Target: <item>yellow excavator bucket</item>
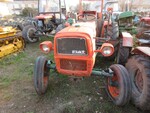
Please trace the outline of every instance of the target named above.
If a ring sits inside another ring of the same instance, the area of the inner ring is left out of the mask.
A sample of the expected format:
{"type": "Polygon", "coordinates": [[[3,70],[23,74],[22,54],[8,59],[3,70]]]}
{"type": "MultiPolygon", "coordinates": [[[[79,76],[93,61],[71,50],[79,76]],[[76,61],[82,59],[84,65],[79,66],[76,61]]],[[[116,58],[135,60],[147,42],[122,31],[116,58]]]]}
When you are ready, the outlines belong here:
{"type": "Polygon", "coordinates": [[[24,45],[24,40],[21,34],[21,32],[10,26],[11,27],[0,27],[0,58],[1,58],[9,54],[19,51],[23,49],[25,44],[24,45]]]}

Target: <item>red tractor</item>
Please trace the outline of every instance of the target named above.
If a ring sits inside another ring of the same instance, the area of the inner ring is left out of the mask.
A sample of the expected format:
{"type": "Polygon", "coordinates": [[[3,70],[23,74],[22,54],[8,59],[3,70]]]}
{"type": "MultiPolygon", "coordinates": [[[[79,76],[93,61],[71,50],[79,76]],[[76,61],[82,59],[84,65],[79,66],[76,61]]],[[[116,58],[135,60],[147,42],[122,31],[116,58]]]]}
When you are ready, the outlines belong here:
{"type": "Polygon", "coordinates": [[[137,34],[137,38],[139,38],[150,39],[150,17],[143,17],[142,19],[141,17],[140,24],[140,25],[137,29],[138,33],[137,34]]]}
{"type": "MultiPolygon", "coordinates": [[[[150,47],[146,47],[141,46],[137,47],[132,51],[132,54],[128,60],[126,64],[126,67],[129,73],[131,79],[132,87],[132,94],[131,99],[133,103],[134,104],[138,107],[143,110],[150,110],[150,79],[150,47]]],[[[150,46],[150,42],[149,40],[149,44],[150,46]]]]}
{"type": "Polygon", "coordinates": [[[38,9],[39,15],[35,17],[34,21],[30,24],[24,27],[22,33],[23,36],[26,41],[26,42],[33,43],[38,41],[39,39],[39,37],[44,36],[49,36],[45,34],[50,34],[52,31],[56,29],[56,27],[64,21],[66,17],[65,18],[66,14],[66,9],[65,0],[38,0],[38,9]]]}
{"type": "Polygon", "coordinates": [[[150,28],[150,18],[142,18],[141,20],[143,28],[140,33],[140,30],[138,34],[137,44],[138,46],[134,48],[131,52],[131,54],[126,64],[126,67],[129,73],[131,79],[132,87],[132,94],[131,99],[133,103],[134,104],[138,107],[143,110],[150,110],[150,32],[148,28],[150,28]]]}
{"type": "MultiPolygon", "coordinates": [[[[117,23],[110,23],[109,18],[107,24],[103,22],[102,16],[103,4],[103,0],[80,0],[80,12],[78,16],[78,21],[71,26],[65,28],[57,33],[54,38],[54,44],[50,41],[45,41],[40,44],[40,48],[43,52],[47,54],[53,51],[54,53],[54,61],[50,60],[43,56],[39,56],[36,60],[34,70],[34,86],[37,94],[42,95],[46,92],[50,75],[50,70],[54,70],[62,74],[70,76],[86,77],[90,77],[91,75],[104,76],[107,80],[107,84],[106,88],[108,93],[110,97],[116,105],[121,106],[125,105],[130,100],[131,92],[131,84],[130,77],[127,70],[123,65],[117,64],[112,64],[108,69],[99,71],[95,70],[94,71],[94,67],[96,59],[96,56],[99,52],[103,57],[108,58],[112,58],[116,59],[118,50],[118,47],[120,47],[120,41],[123,47],[132,47],[132,37],[126,33],[122,33],[122,37],[119,37],[119,31],[117,23]],[[101,12],[97,12],[97,10],[89,10],[83,11],[81,7],[81,2],[83,1],[93,2],[95,1],[100,3],[99,8],[101,12]],[[102,33],[102,29],[106,29],[106,33],[102,33]]],[[[113,10],[109,8],[110,14],[113,10]]]]}

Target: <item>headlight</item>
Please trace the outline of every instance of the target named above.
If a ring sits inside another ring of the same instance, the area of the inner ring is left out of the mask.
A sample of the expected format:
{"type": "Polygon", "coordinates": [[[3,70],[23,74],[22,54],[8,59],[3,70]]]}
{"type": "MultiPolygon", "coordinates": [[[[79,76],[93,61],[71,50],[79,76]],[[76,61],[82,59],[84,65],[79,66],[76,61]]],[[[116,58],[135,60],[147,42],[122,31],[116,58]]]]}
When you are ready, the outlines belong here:
{"type": "Polygon", "coordinates": [[[113,45],[108,43],[104,43],[102,46],[101,51],[102,55],[106,57],[110,56],[114,53],[114,49],[113,45]]]}
{"type": "Polygon", "coordinates": [[[40,45],[40,49],[43,51],[41,52],[48,53],[52,50],[53,50],[53,46],[52,42],[48,41],[44,41],[46,42],[42,42],[40,45]]]}
{"type": "Polygon", "coordinates": [[[42,45],[42,50],[47,53],[48,52],[50,51],[50,48],[46,45],[42,45]]]}
{"type": "Polygon", "coordinates": [[[111,54],[112,50],[112,48],[110,47],[104,47],[102,51],[103,53],[107,55],[111,54]]]}

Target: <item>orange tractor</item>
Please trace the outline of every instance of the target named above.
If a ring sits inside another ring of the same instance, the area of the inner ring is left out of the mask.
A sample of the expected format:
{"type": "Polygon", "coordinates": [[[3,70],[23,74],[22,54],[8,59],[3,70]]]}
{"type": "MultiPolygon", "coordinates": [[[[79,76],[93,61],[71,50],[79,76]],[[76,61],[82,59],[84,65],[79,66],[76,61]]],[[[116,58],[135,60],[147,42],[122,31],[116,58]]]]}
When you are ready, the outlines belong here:
{"type": "MultiPolygon", "coordinates": [[[[65,28],[57,33],[54,38],[54,44],[50,41],[45,41],[40,44],[40,48],[44,53],[49,54],[52,50],[54,53],[54,62],[51,60],[43,56],[39,56],[36,60],[34,70],[34,86],[37,94],[42,95],[46,92],[50,75],[50,70],[55,70],[59,73],[70,76],[86,77],[90,77],[91,75],[104,76],[107,80],[107,84],[106,88],[108,93],[110,97],[116,105],[121,106],[125,105],[130,99],[131,93],[131,83],[130,78],[128,72],[124,66],[119,64],[112,64],[108,69],[99,71],[94,69],[95,61],[97,60],[95,56],[99,53],[102,57],[111,58],[114,60],[121,55],[116,54],[120,45],[120,41],[123,47],[127,47],[132,48],[132,36],[127,33],[123,33],[119,37],[119,31],[117,23],[111,23],[110,18],[106,19],[109,21],[104,22],[102,16],[103,4],[103,0],[84,0],[80,0],[80,10],[77,22],[70,26],[65,28]],[[92,5],[96,1],[95,9],[99,2],[98,9],[94,10],[90,10],[82,11],[82,2],[84,1],[92,2],[92,5]],[[100,12],[96,11],[100,10],[100,12]]],[[[110,13],[113,11],[109,7],[108,13],[112,14],[110,13]]]]}

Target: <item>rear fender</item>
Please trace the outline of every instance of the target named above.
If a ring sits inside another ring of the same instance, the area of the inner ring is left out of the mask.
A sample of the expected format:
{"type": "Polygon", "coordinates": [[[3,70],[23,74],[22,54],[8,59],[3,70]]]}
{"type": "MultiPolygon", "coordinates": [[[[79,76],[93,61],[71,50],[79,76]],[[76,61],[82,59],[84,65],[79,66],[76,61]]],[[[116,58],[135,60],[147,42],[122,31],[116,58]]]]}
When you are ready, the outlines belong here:
{"type": "Polygon", "coordinates": [[[131,52],[134,54],[142,55],[147,56],[149,56],[150,58],[150,47],[139,47],[141,46],[137,47],[131,52]]]}
{"type": "Polygon", "coordinates": [[[126,47],[133,47],[133,38],[131,34],[127,32],[122,32],[123,44],[122,42],[123,45],[121,46],[126,47]]]}

